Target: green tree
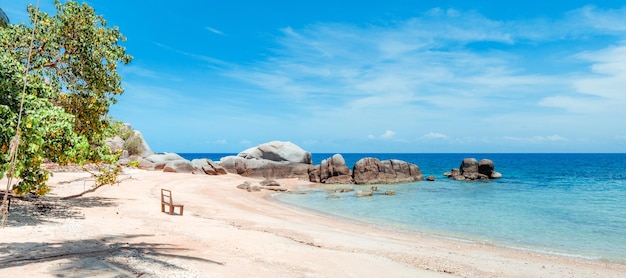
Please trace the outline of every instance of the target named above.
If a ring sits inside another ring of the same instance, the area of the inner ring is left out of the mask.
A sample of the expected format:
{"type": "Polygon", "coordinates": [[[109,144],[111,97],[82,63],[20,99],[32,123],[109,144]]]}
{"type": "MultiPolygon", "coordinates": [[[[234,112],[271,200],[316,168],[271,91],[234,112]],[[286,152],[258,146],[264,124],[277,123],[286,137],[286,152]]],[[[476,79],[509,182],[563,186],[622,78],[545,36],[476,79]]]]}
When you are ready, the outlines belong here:
{"type": "MultiPolygon", "coordinates": [[[[18,163],[11,175],[21,180],[14,189],[19,193],[34,192],[44,195],[48,189],[45,184],[50,173],[40,167],[44,160],[61,164],[93,162],[115,164],[116,156],[111,154],[103,139],[110,124],[107,115],[110,106],[116,102],[116,96],[122,94],[121,77],[117,72],[118,63],[128,64],[132,58],[119,43],[126,40],[116,27],[109,28],[103,17],[96,15],[92,7],[72,1],[64,2],[55,0],[56,14],[51,16],[31,6],[27,7],[32,27],[22,24],[12,24],[0,29],[0,143],[2,154],[0,158],[0,176],[9,171],[11,141],[19,136],[18,163]],[[19,112],[23,117],[17,130],[19,112]]],[[[102,171],[109,177],[98,177],[103,182],[110,182],[113,178],[108,171],[102,171]]]]}

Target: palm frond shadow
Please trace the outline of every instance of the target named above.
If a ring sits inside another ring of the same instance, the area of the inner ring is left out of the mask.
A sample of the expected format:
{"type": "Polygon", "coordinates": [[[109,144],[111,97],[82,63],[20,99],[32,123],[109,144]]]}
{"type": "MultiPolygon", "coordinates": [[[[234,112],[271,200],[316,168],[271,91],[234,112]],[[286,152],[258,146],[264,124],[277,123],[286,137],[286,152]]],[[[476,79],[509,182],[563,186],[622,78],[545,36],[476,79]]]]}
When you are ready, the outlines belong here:
{"type": "Polygon", "coordinates": [[[113,199],[100,197],[84,197],[64,200],[58,197],[49,196],[44,197],[30,198],[14,198],[11,205],[8,220],[6,225],[10,227],[31,226],[55,222],[55,220],[68,219],[84,219],[84,216],[80,209],[82,208],[101,207],[112,207],[117,206],[113,199]]]}
{"type": "Polygon", "coordinates": [[[59,261],[59,265],[51,274],[57,277],[88,277],[108,273],[118,277],[136,277],[146,274],[153,275],[157,273],[144,273],[145,269],[159,268],[173,270],[185,270],[184,268],[173,263],[169,259],[190,260],[222,265],[222,262],[197,257],[169,254],[173,252],[186,250],[181,248],[175,248],[168,244],[154,243],[127,243],[131,238],[148,237],[153,235],[137,234],[136,235],[106,236],[90,239],[52,243],[40,242],[33,242],[0,244],[0,269],[23,266],[40,263],[55,261],[59,261]],[[141,264],[148,264],[153,267],[140,267],[141,264]]]}

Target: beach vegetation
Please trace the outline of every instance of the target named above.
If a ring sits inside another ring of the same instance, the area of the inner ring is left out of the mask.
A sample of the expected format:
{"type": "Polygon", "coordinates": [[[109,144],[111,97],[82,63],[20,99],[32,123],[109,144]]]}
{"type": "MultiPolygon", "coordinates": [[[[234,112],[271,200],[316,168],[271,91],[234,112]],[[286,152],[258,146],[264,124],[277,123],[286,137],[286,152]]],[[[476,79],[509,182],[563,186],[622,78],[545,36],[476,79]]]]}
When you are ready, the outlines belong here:
{"type": "Polygon", "coordinates": [[[118,154],[112,153],[104,142],[111,123],[107,116],[110,105],[116,103],[116,96],[122,95],[121,77],[117,71],[118,64],[128,64],[133,59],[120,44],[125,38],[116,27],[108,27],[103,17],[96,15],[92,7],[72,1],[62,2],[55,0],[56,14],[50,15],[30,5],[27,8],[31,24],[9,24],[4,28],[0,28],[0,150],[0,176],[6,175],[19,181],[11,188],[17,195],[32,192],[42,195],[50,189],[45,185],[51,173],[41,167],[44,162],[51,162],[63,165],[93,163],[102,167],[96,172],[100,183],[114,183],[118,154]]]}
{"type": "Polygon", "coordinates": [[[124,145],[124,149],[127,150],[129,155],[137,155],[141,154],[142,151],[141,146],[142,141],[140,137],[136,136],[131,137],[125,141],[124,145]]]}
{"type": "Polygon", "coordinates": [[[128,162],[128,165],[133,168],[138,168],[140,163],[138,163],[140,162],[136,160],[132,160],[128,162]]]}
{"type": "Polygon", "coordinates": [[[119,135],[121,139],[126,140],[127,140],[132,137],[135,133],[132,129],[123,129],[125,130],[120,130],[118,133],[118,137],[119,135]]]}

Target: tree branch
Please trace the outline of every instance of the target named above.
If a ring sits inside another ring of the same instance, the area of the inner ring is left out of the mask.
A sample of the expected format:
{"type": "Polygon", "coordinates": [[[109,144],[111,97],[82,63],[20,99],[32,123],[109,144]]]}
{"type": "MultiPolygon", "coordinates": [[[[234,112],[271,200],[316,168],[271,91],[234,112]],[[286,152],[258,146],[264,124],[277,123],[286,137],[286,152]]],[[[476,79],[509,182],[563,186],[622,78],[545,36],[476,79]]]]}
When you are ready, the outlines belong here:
{"type": "MultiPolygon", "coordinates": [[[[84,194],[91,193],[95,192],[97,189],[105,185],[106,184],[102,184],[90,189],[85,191],[81,193],[64,197],[60,198],[61,200],[65,200],[80,197],[84,195],[84,194]]],[[[125,180],[132,179],[132,175],[128,177],[117,181],[118,184],[125,180]]]]}

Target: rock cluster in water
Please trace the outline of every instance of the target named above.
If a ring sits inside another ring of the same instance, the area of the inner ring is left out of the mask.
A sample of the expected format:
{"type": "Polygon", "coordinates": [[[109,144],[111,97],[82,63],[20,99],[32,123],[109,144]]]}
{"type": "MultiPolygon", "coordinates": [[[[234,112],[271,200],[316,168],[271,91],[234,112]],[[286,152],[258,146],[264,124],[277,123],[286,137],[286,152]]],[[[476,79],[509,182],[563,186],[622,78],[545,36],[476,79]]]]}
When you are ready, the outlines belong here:
{"type": "Polygon", "coordinates": [[[495,167],[493,161],[487,159],[483,159],[478,161],[474,158],[465,158],[462,162],[459,168],[454,168],[449,172],[444,173],[444,175],[450,178],[457,180],[484,180],[501,178],[502,174],[495,171],[495,167]]]}

